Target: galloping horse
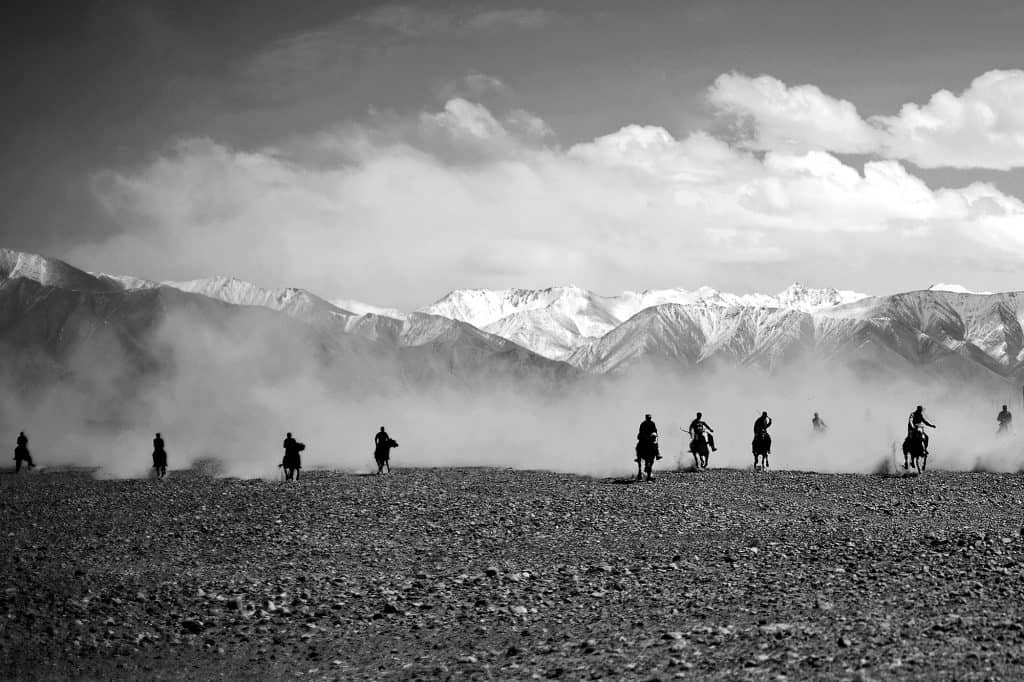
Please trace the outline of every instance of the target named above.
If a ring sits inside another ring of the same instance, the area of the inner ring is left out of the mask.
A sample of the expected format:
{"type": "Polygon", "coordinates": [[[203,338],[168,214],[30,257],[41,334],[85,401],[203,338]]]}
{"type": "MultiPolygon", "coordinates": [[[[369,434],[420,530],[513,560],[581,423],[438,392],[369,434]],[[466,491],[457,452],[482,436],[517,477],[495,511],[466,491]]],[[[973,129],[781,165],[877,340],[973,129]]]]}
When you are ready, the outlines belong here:
{"type": "Polygon", "coordinates": [[[35,467],[29,450],[26,445],[18,444],[14,451],[15,471],[16,473],[20,472],[22,466],[22,462],[26,462],[29,470],[35,467]]]}
{"type": "Polygon", "coordinates": [[[301,458],[300,454],[305,448],[305,443],[296,443],[294,450],[286,451],[281,465],[284,470],[286,480],[298,480],[301,467],[301,458]]]}
{"type": "Polygon", "coordinates": [[[374,455],[375,461],[378,467],[378,474],[382,474],[386,466],[388,474],[390,471],[390,449],[399,446],[398,442],[389,437],[380,441],[375,445],[374,455]]]}
{"type": "Polygon", "coordinates": [[[766,469],[769,467],[768,458],[770,452],[771,442],[770,435],[765,431],[760,431],[754,437],[752,441],[752,452],[754,460],[754,468],[757,469],[760,460],[762,464],[762,468],[766,469]]]}
{"type": "Polygon", "coordinates": [[[919,473],[926,471],[927,455],[927,451],[924,445],[923,431],[919,428],[915,428],[909,432],[903,442],[902,447],[904,458],[904,470],[913,467],[919,473]]]}
{"type": "Polygon", "coordinates": [[[162,478],[166,476],[167,466],[167,451],[162,447],[158,449],[154,449],[152,457],[153,459],[153,467],[156,478],[162,478]]]}
{"type": "Polygon", "coordinates": [[[641,466],[643,466],[643,471],[646,475],[646,480],[653,481],[652,472],[654,460],[660,457],[656,431],[646,439],[638,441],[636,445],[636,461],[638,468],[636,479],[638,481],[644,480],[641,471],[641,466]]]}
{"type": "Polygon", "coordinates": [[[709,455],[709,446],[707,438],[702,430],[698,430],[691,441],[689,447],[691,454],[693,455],[695,468],[700,469],[705,469],[708,467],[709,455]]]}

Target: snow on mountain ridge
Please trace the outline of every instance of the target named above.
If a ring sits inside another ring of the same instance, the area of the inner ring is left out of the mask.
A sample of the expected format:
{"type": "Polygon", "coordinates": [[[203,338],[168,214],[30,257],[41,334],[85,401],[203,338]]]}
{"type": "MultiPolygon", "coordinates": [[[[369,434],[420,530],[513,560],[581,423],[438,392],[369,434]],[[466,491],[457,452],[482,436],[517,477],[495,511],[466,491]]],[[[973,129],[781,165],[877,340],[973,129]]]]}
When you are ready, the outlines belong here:
{"type": "Polygon", "coordinates": [[[336,299],[330,302],[341,309],[347,310],[357,315],[375,315],[399,320],[403,320],[407,318],[408,314],[394,308],[381,307],[349,299],[336,299]]]}
{"type": "Polygon", "coordinates": [[[115,286],[91,275],[60,260],[39,255],[7,249],[0,249],[0,280],[23,278],[35,281],[43,285],[73,290],[102,292],[116,290],[115,286]]]}
{"type": "Polygon", "coordinates": [[[971,290],[961,285],[945,283],[937,283],[928,287],[927,291],[941,291],[955,293],[978,295],[992,295],[994,292],[986,291],[979,291],[971,290]]]}
{"type": "Polygon", "coordinates": [[[864,299],[866,295],[832,288],[814,289],[796,283],[776,295],[724,293],[706,285],[693,291],[679,288],[661,290],[627,291],[615,296],[602,296],[573,285],[539,290],[517,289],[495,290],[478,289],[456,290],[421,311],[463,321],[523,345],[551,359],[567,359],[578,349],[604,335],[646,309],[663,304],[698,305],[725,308],[745,307],[790,310],[811,313],[864,299]]]}
{"type": "Polygon", "coordinates": [[[299,318],[327,335],[349,331],[392,347],[417,348],[413,363],[435,363],[440,372],[454,356],[480,369],[496,358],[510,367],[522,362],[543,366],[532,353],[561,360],[596,373],[620,371],[635,362],[652,361],[679,368],[726,365],[777,367],[810,353],[831,362],[846,362],[898,372],[926,367],[937,375],[968,379],[987,376],[1024,381],[1024,291],[993,294],[964,293],[963,288],[949,285],[879,297],[794,285],[774,296],[725,294],[712,288],[651,290],[605,298],[579,287],[557,287],[541,290],[513,289],[498,291],[476,290],[460,309],[457,297],[447,302],[453,310],[492,314],[515,310],[482,329],[441,316],[410,314],[404,321],[368,313],[357,316],[299,288],[269,290],[228,276],[166,284],[126,276],[92,275],[58,260],[0,249],[0,285],[15,297],[27,283],[8,280],[31,280],[52,288],[90,292],[105,300],[110,293],[167,286],[237,304],[271,308],[299,318]]]}
{"type": "Polygon", "coordinates": [[[264,307],[294,315],[305,316],[321,313],[343,317],[353,316],[351,312],[338,307],[306,290],[292,287],[280,289],[266,289],[249,282],[228,276],[215,276],[211,278],[178,282],[168,281],[161,284],[186,292],[199,294],[237,305],[244,305],[264,307]]]}

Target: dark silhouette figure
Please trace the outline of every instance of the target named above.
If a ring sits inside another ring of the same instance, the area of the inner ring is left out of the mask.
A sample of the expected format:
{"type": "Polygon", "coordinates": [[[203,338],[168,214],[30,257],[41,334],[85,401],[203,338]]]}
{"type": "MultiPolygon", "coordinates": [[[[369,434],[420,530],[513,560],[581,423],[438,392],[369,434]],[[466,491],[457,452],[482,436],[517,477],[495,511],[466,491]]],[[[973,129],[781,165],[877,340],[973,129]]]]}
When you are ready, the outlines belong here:
{"type": "Polygon", "coordinates": [[[760,461],[765,469],[769,467],[768,459],[771,449],[771,438],[768,431],[773,422],[766,411],[763,411],[761,416],[754,423],[754,437],[752,441],[752,452],[754,459],[754,466],[756,469],[760,461]]]}
{"type": "Polygon", "coordinates": [[[908,418],[908,437],[914,435],[916,431],[919,434],[923,448],[923,454],[927,457],[929,444],[929,437],[923,428],[926,426],[936,429],[935,425],[928,422],[923,413],[924,407],[919,404],[908,418]]]}
{"type": "Polygon", "coordinates": [[[636,454],[636,462],[638,467],[637,480],[642,480],[643,476],[641,469],[642,465],[648,481],[654,480],[652,476],[653,462],[657,459],[661,459],[657,439],[658,434],[657,427],[650,414],[646,414],[644,421],[640,424],[637,435],[636,454]]]}
{"type": "Polygon", "coordinates": [[[1001,411],[997,416],[998,428],[997,433],[1002,434],[1007,434],[1011,432],[1012,428],[1012,415],[1005,404],[1004,404],[1001,411]]]}
{"type": "Polygon", "coordinates": [[[912,467],[919,472],[925,472],[928,452],[925,446],[925,439],[926,435],[922,429],[914,429],[909,431],[902,445],[902,449],[904,456],[904,469],[908,469],[912,467]]]}
{"type": "Polygon", "coordinates": [[[165,443],[160,433],[156,433],[153,442],[153,465],[157,478],[162,478],[166,476],[167,462],[167,453],[165,449],[165,443]]]}
{"type": "Polygon", "coordinates": [[[698,469],[707,469],[709,461],[709,451],[708,438],[703,430],[694,435],[690,442],[689,448],[694,460],[694,466],[698,469]]]}
{"type": "Polygon", "coordinates": [[[21,471],[22,462],[26,462],[28,469],[35,468],[28,446],[28,439],[24,432],[20,432],[17,438],[15,452],[14,450],[15,472],[17,473],[21,471]]]}
{"type": "Polygon", "coordinates": [[[824,433],[828,428],[824,421],[820,418],[819,414],[815,412],[812,419],[812,427],[815,432],[820,433],[824,433]]]}
{"type": "Polygon", "coordinates": [[[301,457],[300,453],[307,447],[302,443],[295,440],[290,432],[288,432],[283,442],[284,456],[282,462],[279,466],[283,467],[286,480],[298,480],[301,467],[301,457]]]}
{"type": "Polygon", "coordinates": [[[698,436],[703,436],[712,452],[717,451],[715,444],[713,435],[714,431],[702,418],[702,413],[697,411],[695,419],[689,424],[688,432],[691,438],[691,452],[694,452],[693,446],[698,436]]]}
{"type": "Polygon", "coordinates": [[[375,443],[374,455],[375,461],[378,467],[378,474],[383,474],[385,467],[390,474],[390,450],[399,446],[398,442],[393,440],[386,431],[384,426],[381,426],[379,431],[374,435],[374,445],[375,443]]]}

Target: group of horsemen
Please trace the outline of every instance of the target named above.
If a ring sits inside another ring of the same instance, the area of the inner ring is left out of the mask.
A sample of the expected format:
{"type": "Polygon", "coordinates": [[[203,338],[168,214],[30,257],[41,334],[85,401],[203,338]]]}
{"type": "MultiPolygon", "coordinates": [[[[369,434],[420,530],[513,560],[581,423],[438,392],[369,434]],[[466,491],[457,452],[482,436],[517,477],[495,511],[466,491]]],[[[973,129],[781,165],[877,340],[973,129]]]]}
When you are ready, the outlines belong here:
{"type": "MultiPolygon", "coordinates": [[[[301,468],[301,454],[306,448],[305,444],[297,441],[289,431],[283,442],[284,456],[279,467],[283,469],[286,480],[298,479],[301,468]]],[[[378,474],[383,473],[386,468],[390,474],[390,450],[399,446],[398,442],[392,439],[382,425],[374,437],[374,457],[378,467],[378,474]]],[[[166,444],[160,433],[156,433],[153,442],[153,468],[157,478],[165,478],[167,470],[167,455],[166,444]]],[[[28,469],[36,468],[28,447],[28,438],[24,432],[20,432],[16,440],[15,457],[15,473],[19,473],[24,463],[28,469]]]]}
{"type": "MultiPolygon", "coordinates": [[[[636,450],[637,478],[641,478],[640,465],[644,462],[648,481],[652,479],[653,460],[662,458],[658,450],[657,427],[650,414],[646,414],[638,429],[636,450]]],[[[694,456],[696,466],[706,469],[708,451],[717,452],[713,428],[704,420],[701,412],[697,412],[686,431],[690,437],[689,450],[694,456]]],[[[908,467],[907,454],[927,456],[929,439],[924,427],[937,428],[924,417],[924,408],[919,404],[907,420],[907,434],[903,446],[905,458],[904,468],[908,467]]],[[[752,448],[756,468],[760,457],[763,467],[767,467],[771,446],[771,438],[768,431],[773,422],[765,410],[754,422],[752,448]]],[[[288,433],[282,445],[285,452],[281,465],[285,472],[286,479],[298,478],[298,473],[301,468],[301,452],[306,448],[288,433]]],[[[374,438],[374,456],[380,474],[386,469],[390,472],[389,460],[390,450],[399,445],[387,433],[382,425],[374,438]]],[[[167,455],[163,438],[158,432],[153,440],[153,467],[160,478],[166,475],[167,455]]],[[[15,471],[19,472],[24,462],[30,470],[35,466],[28,448],[28,438],[22,431],[17,438],[15,452],[15,471]]],[[[1012,425],[1012,416],[1005,403],[997,416],[998,434],[1010,433],[1012,425]]],[[[816,411],[811,421],[813,432],[824,433],[828,427],[816,411]]]]}
{"type": "MultiPolygon", "coordinates": [[[[638,466],[637,479],[642,479],[640,467],[644,463],[647,480],[652,480],[652,465],[654,460],[661,459],[657,441],[658,431],[651,415],[647,414],[638,429],[636,451],[636,462],[638,466]]],[[[907,434],[903,446],[905,458],[904,468],[909,468],[907,454],[928,456],[929,438],[924,427],[937,428],[924,417],[924,408],[919,404],[907,419],[907,434]]],[[[701,412],[697,412],[686,431],[690,437],[689,451],[694,457],[697,468],[706,468],[708,447],[712,453],[717,451],[711,426],[704,420],[701,412]]],[[[754,422],[752,448],[755,468],[759,463],[767,469],[771,445],[771,438],[768,431],[773,422],[765,410],[754,422]]],[[[1009,433],[1012,425],[1012,416],[1005,403],[997,416],[998,434],[1009,433]]],[[[810,422],[815,433],[825,433],[828,427],[816,411],[810,422]]]]}

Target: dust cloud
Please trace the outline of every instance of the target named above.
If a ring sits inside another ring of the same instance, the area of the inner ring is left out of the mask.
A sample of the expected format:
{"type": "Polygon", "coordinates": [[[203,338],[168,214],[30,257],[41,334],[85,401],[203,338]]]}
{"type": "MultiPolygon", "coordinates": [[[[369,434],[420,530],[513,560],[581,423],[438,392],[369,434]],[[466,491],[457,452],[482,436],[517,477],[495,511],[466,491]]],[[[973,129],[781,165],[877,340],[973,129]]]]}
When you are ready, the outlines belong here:
{"type": "Polygon", "coordinates": [[[171,313],[147,341],[154,350],[141,364],[134,349],[122,339],[97,337],[70,356],[62,381],[47,387],[0,393],[0,427],[12,450],[18,430],[27,431],[34,458],[40,466],[72,465],[98,468],[102,477],[140,477],[149,474],[152,435],[160,431],[166,441],[172,472],[204,459],[218,459],[222,475],[269,479],[277,476],[286,431],[306,444],[303,467],[373,472],[373,436],[382,424],[401,445],[391,456],[395,467],[481,466],[538,469],[598,476],[624,476],[634,472],[633,453],[637,428],[645,413],[651,413],[659,427],[663,469],[687,465],[685,429],[698,410],[714,429],[719,451],[711,456],[711,467],[750,468],[752,423],[765,410],[773,419],[772,469],[871,473],[887,461],[903,465],[899,447],[909,413],[921,403],[933,424],[930,467],[942,469],[1012,471],[1020,469],[1019,437],[995,439],[995,416],[1001,404],[1020,405],[1012,389],[977,391],[936,380],[867,377],[822,363],[797,364],[770,374],[754,368],[731,368],[691,377],[651,367],[636,367],[625,375],[560,384],[514,380],[474,385],[443,377],[409,382],[395,356],[359,348],[325,349],[323,338],[245,315],[216,325],[187,311],[171,313]],[[830,427],[825,435],[812,434],[810,419],[817,411],[830,427]]]}

